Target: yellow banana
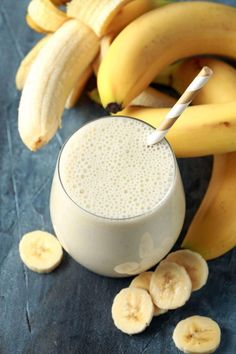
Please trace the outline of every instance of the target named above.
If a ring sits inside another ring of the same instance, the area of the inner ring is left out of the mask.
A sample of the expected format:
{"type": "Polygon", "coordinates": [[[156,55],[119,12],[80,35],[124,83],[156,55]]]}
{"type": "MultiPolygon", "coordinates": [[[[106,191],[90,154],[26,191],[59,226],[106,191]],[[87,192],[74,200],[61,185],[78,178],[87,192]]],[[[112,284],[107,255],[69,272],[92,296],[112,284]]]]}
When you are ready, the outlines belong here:
{"type": "Polygon", "coordinates": [[[111,21],[114,17],[124,5],[132,0],[118,0],[114,1],[108,0],[72,0],[67,6],[67,15],[73,18],[77,18],[93,29],[94,32],[100,37],[101,37],[108,33],[107,29],[111,21]]]}
{"type": "MultiPolygon", "coordinates": [[[[236,150],[236,101],[231,103],[199,105],[188,107],[185,111],[172,127],[166,136],[172,147],[177,157],[190,157],[224,153],[234,151],[236,150]]],[[[155,127],[158,127],[160,123],[168,112],[168,108],[155,108],[133,107],[128,107],[118,114],[139,118],[155,127]]]]}
{"type": "Polygon", "coordinates": [[[71,0],[51,0],[51,1],[54,5],[59,6],[63,5],[70,1],[71,0]]]}
{"type": "Polygon", "coordinates": [[[47,32],[53,32],[57,30],[64,22],[68,20],[68,18],[64,12],[59,9],[49,0],[31,0],[28,7],[28,13],[30,17],[37,26],[47,32]]]}
{"type": "Polygon", "coordinates": [[[89,65],[81,75],[78,80],[78,81],[75,85],[75,86],[72,90],[67,99],[65,106],[66,109],[69,109],[75,106],[78,100],[81,95],[84,88],[88,80],[91,76],[93,72],[91,65],[89,65]]]}
{"type": "Polygon", "coordinates": [[[15,82],[16,80],[16,86],[18,90],[22,90],[30,68],[33,62],[41,49],[49,39],[51,36],[49,33],[48,35],[41,39],[30,51],[21,62],[17,72],[15,82]]]}
{"type": "Polygon", "coordinates": [[[230,65],[222,61],[211,58],[192,58],[178,65],[172,75],[172,87],[176,89],[179,93],[183,93],[185,89],[188,85],[198,73],[203,66],[209,66],[213,71],[214,75],[204,88],[200,90],[193,102],[195,104],[218,103],[226,103],[232,101],[236,101],[236,70],[230,65]]]}
{"type": "Polygon", "coordinates": [[[62,25],[51,37],[39,53],[30,70],[25,83],[20,103],[18,125],[20,135],[23,141],[28,148],[34,151],[38,149],[48,142],[53,136],[60,125],[63,111],[67,98],[81,75],[84,71],[91,63],[97,55],[99,48],[99,40],[92,30],[77,20],[69,20],[62,25]]]}
{"type": "Polygon", "coordinates": [[[236,246],[236,221],[235,216],[236,202],[235,198],[236,182],[236,152],[235,152],[214,156],[214,161],[212,175],[207,191],[201,204],[190,226],[181,247],[190,249],[200,253],[205,259],[212,259],[222,255],[231,249],[236,246]]]}
{"type": "MultiPolygon", "coordinates": [[[[182,246],[196,251],[200,253],[207,259],[215,258],[223,254],[236,246],[236,224],[235,215],[236,204],[234,196],[234,192],[236,189],[236,152],[219,155],[214,155],[213,169],[211,179],[207,190],[203,200],[195,215],[183,242],[182,246]]],[[[195,58],[186,61],[179,66],[176,72],[173,76],[173,83],[182,93],[186,85],[190,81],[195,77],[201,67],[207,65],[213,69],[214,75],[207,85],[203,87],[193,102],[197,104],[212,103],[220,102],[223,103],[230,101],[236,100],[236,70],[229,65],[221,61],[210,58],[195,58]]]]}
{"type": "Polygon", "coordinates": [[[158,9],[148,12],[132,22],[116,37],[108,51],[100,67],[98,75],[98,87],[103,106],[113,113],[120,111],[122,107],[126,107],[132,100],[136,96],[145,89],[163,68],[181,58],[201,54],[216,54],[236,58],[236,8],[220,4],[204,2],[181,2],[168,5],[158,9]]]}

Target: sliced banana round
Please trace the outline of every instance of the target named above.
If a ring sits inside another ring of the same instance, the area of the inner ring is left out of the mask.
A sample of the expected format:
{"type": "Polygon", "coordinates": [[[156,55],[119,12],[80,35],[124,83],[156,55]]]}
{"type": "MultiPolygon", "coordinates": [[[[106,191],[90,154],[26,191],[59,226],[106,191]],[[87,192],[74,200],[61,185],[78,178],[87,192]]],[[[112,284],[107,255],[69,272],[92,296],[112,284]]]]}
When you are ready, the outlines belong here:
{"type": "Polygon", "coordinates": [[[175,309],[184,305],[191,295],[192,285],[190,278],[184,267],[181,266],[175,263],[164,260],[157,267],[151,278],[150,287],[150,294],[155,305],[162,309],[175,309]]]}
{"type": "Polygon", "coordinates": [[[44,231],[36,230],[37,231],[30,232],[24,235],[21,240],[19,246],[20,257],[27,267],[33,271],[40,273],[48,273],[55,269],[60,263],[62,259],[63,253],[62,247],[56,237],[44,231]]]}
{"type": "MultiPolygon", "coordinates": [[[[130,287],[141,288],[147,290],[149,293],[150,283],[153,272],[149,271],[147,272],[145,272],[141,273],[132,280],[130,284],[130,287]]],[[[158,308],[154,303],[154,316],[158,316],[167,312],[168,310],[158,308]]]]}
{"type": "Polygon", "coordinates": [[[112,316],[115,326],[123,332],[129,334],[134,334],[142,332],[150,323],[153,317],[154,310],[154,306],[151,298],[149,294],[146,290],[139,288],[131,287],[123,289],[115,296],[112,307],[112,316]]]}
{"type": "Polygon", "coordinates": [[[209,272],[207,263],[203,257],[199,254],[195,252],[185,249],[187,250],[179,250],[175,252],[170,253],[166,258],[166,260],[177,263],[185,268],[192,282],[192,291],[194,291],[198,290],[206,284],[208,277],[209,272]]]}
{"type": "Polygon", "coordinates": [[[193,353],[204,354],[213,353],[218,347],[220,343],[221,337],[221,331],[219,326],[216,322],[211,319],[207,317],[199,316],[191,316],[179,322],[175,328],[173,334],[173,338],[174,342],[178,349],[182,350],[186,353],[195,354],[193,353]]]}

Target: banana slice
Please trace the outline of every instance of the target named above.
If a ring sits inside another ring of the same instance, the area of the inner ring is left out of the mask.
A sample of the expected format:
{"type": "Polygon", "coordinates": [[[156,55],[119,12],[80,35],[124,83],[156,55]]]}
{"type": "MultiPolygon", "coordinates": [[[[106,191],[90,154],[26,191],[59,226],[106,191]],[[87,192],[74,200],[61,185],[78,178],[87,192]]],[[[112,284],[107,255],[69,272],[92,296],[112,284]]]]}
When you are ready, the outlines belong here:
{"type": "Polygon", "coordinates": [[[151,298],[147,291],[143,289],[131,287],[123,289],[115,296],[112,307],[112,316],[115,326],[123,332],[129,334],[134,334],[142,332],[150,323],[153,317],[154,309],[153,303],[151,298]]]}
{"type": "Polygon", "coordinates": [[[174,342],[178,349],[182,350],[186,353],[195,354],[193,353],[204,354],[213,353],[218,347],[220,343],[221,337],[221,331],[219,326],[216,322],[211,319],[207,317],[199,316],[191,316],[179,322],[175,328],[173,334],[173,338],[174,342]]]}
{"type": "Polygon", "coordinates": [[[37,43],[30,51],[21,62],[19,68],[18,68],[15,80],[16,82],[16,86],[18,90],[22,90],[32,64],[36,58],[39,52],[43,47],[52,35],[48,34],[39,41],[37,43]]]}
{"type": "Polygon", "coordinates": [[[164,260],[157,267],[155,271],[152,276],[150,284],[150,293],[153,300],[154,304],[162,309],[175,309],[184,305],[189,298],[191,293],[192,288],[192,284],[189,276],[184,267],[178,265],[178,264],[164,260]]]}
{"type": "Polygon", "coordinates": [[[207,281],[209,272],[207,263],[203,257],[199,254],[195,252],[188,250],[178,250],[178,251],[170,253],[166,258],[168,261],[176,263],[185,268],[192,282],[192,291],[195,291],[199,289],[205,285],[207,281]]]}
{"type": "Polygon", "coordinates": [[[62,259],[63,253],[62,248],[57,238],[50,234],[39,230],[31,232],[24,235],[20,242],[19,247],[20,257],[27,267],[33,271],[40,273],[48,273],[55,269],[60,263],[62,259]]]}
{"type": "MultiPolygon", "coordinates": [[[[148,271],[150,272],[145,272],[141,273],[132,280],[129,286],[130,287],[141,288],[149,292],[151,278],[153,273],[153,272],[148,271]]],[[[161,309],[154,305],[154,316],[158,316],[167,312],[168,310],[161,309]]]]}

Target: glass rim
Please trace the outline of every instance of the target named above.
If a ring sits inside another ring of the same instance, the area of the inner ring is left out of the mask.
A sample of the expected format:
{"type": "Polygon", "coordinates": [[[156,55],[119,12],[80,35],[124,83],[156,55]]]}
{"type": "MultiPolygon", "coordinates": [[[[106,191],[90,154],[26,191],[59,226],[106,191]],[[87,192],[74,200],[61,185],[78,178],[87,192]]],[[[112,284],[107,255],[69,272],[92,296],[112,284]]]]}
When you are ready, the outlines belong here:
{"type": "Polygon", "coordinates": [[[60,165],[61,157],[65,147],[70,140],[79,130],[88,125],[101,119],[118,118],[126,118],[136,120],[141,122],[149,126],[154,129],[157,129],[150,124],[140,119],[133,117],[121,115],[117,115],[113,116],[104,116],[92,119],[84,124],[80,127],[66,139],[61,148],[58,157],[56,168],[60,184],[63,190],[67,196],[72,202],[74,204],[80,209],[84,212],[97,218],[105,220],[114,221],[127,221],[135,219],[151,214],[162,204],[164,200],[168,199],[169,194],[170,195],[175,184],[177,173],[177,162],[175,154],[170,144],[165,137],[163,139],[167,144],[172,154],[174,165],[174,174],[173,181],[170,187],[162,199],[151,209],[141,214],[129,217],[114,218],[98,215],[84,208],[77,203],[70,195],[67,191],[63,183],[60,172],[60,165]]]}

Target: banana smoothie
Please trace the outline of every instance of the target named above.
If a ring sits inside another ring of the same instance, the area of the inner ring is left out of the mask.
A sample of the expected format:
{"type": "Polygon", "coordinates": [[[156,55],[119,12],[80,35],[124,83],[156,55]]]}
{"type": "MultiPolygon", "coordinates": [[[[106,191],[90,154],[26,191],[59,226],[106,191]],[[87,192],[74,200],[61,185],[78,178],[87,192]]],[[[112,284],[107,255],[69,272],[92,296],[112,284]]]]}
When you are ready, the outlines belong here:
{"type": "Polygon", "coordinates": [[[59,156],[52,186],[50,206],[52,222],[57,236],[64,247],[72,257],[87,268],[100,274],[111,276],[125,276],[136,274],[149,268],[155,264],[167,254],[177,239],[183,223],[185,208],[184,195],[180,176],[175,157],[166,140],[151,147],[146,146],[147,136],[152,132],[154,128],[141,121],[132,118],[122,117],[105,117],[89,123],[78,130],[65,144],[59,156]]]}

